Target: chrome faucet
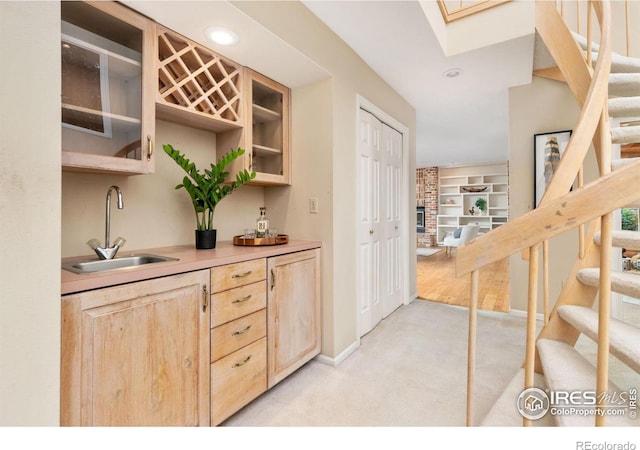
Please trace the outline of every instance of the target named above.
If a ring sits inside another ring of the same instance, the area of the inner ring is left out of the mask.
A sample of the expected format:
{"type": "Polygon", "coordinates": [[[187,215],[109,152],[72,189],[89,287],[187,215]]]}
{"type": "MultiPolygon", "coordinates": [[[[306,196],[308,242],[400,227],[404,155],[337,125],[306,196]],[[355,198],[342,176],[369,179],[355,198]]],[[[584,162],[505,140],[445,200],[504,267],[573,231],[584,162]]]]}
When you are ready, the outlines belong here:
{"type": "Polygon", "coordinates": [[[117,195],[117,205],[118,209],[123,209],[124,207],[122,192],[118,186],[113,185],[109,187],[106,198],[106,204],[105,239],[104,247],[101,247],[99,241],[96,239],[92,239],[86,243],[96,252],[96,253],[100,259],[104,260],[109,259],[113,259],[120,247],[122,247],[126,241],[121,237],[117,237],[112,247],[110,244],[110,220],[111,198],[111,194],[112,190],[115,190],[117,195]]]}

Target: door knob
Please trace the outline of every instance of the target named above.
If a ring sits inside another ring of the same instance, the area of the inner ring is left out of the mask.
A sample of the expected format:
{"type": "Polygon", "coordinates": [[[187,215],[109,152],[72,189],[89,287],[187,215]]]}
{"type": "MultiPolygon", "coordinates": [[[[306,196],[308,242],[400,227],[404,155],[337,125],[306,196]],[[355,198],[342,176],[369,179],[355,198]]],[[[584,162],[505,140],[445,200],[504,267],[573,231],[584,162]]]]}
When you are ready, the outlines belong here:
{"type": "Polygon", "coordinates": [[[372,229],[371,230],[370,228],[369,233],[371,236],[374,232],[374,230],[372,229]]]}

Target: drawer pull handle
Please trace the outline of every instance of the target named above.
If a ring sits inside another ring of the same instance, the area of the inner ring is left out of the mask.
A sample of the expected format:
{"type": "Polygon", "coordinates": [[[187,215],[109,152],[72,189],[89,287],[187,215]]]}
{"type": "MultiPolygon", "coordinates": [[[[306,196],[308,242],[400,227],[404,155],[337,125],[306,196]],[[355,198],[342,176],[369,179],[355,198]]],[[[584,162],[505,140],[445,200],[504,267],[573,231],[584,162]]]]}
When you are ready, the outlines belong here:
{"type": "Polygon", "coordinates": [[[246,296],[238,299],[233,300],[231,303],[233,304],[245,302],[251,299],[252,295],[250,294],[246,296]]]}
{"type": "Polygon", "coordinates": [[[244,329],[232,332],[232,336],[235,336],[243,334],[251,329],[252,326],[251,325],[247,325],[244,329]]]}
{"type": "Polygon", "coordinates": [[[251,270],[248,271],[240,274],[236,274],[232,275],[232,277],[233,279],[242,278],[249,276],[252,272],[251,270]]]}
{"type": "Polygon", "coordinates": [[[235,368],[240,367],[246,364],[251,358],[251,354],[244,359],[244,360],[233,365],[232,368],[235,368]]]}

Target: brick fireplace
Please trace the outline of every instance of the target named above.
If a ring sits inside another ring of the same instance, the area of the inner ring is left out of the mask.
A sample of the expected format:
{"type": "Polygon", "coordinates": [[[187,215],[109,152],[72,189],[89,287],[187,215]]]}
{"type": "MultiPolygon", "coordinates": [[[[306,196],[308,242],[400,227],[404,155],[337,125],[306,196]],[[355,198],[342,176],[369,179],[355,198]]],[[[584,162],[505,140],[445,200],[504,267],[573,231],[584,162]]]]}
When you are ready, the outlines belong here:
{"type": "MultiPolygon", "coordinates": [[[[424,207],[424,229],[417,229],[417,246],[422,247],[437,246],[436,232],[438,205],[438,180],[439,172],[438,167],[428,167],[426,168],[420,168],[416,169],[416,207],[424,207]]],[[[418,216],[422,208],[417,208],[416,219],[418,216]]]]}

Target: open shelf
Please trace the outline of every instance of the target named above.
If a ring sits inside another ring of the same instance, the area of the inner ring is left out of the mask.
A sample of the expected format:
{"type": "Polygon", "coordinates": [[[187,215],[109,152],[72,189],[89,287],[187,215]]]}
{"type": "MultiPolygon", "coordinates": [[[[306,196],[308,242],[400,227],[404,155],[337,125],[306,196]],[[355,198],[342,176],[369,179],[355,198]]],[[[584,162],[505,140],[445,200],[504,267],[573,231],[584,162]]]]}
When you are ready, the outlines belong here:
{"type": "Polygon", "coordinates": [[[267,122],[281,120],[282,117],[280,113],[266,108],[257,104],[253,104],[253,115],[254,121],[261,122],[267,122]]]}
{"type": "Polygon", "coordinates": [[[508,221],[508,177],[506,163],[474,166],[445,168],[440,168],[438,211],[436,226],[438,243],[442,244],[444,238],[447,234],[464,225],[472,223],[478,223],[482,233],[487,232],[508,221]],[[483,198],[486,202],[487,208],[484,213],[472,215],[468,213],[472,207],[477,210],[475,203],[478,198],[483,198]],[[485,188],[478,192],[469,192],[464,188],[485,188]],[[481,173],[484,168],[489,170],[485,173],[481,173]],[[504,169],[504,173],[499,172],[504,169]]]}
{"type": "Polygon", "coordinates": [[[281,149],[277,149],[255,144],[253,144],[252,147],[254,152],[254,156],[266,156],[279,155],[283,154],[281,149]]]}

